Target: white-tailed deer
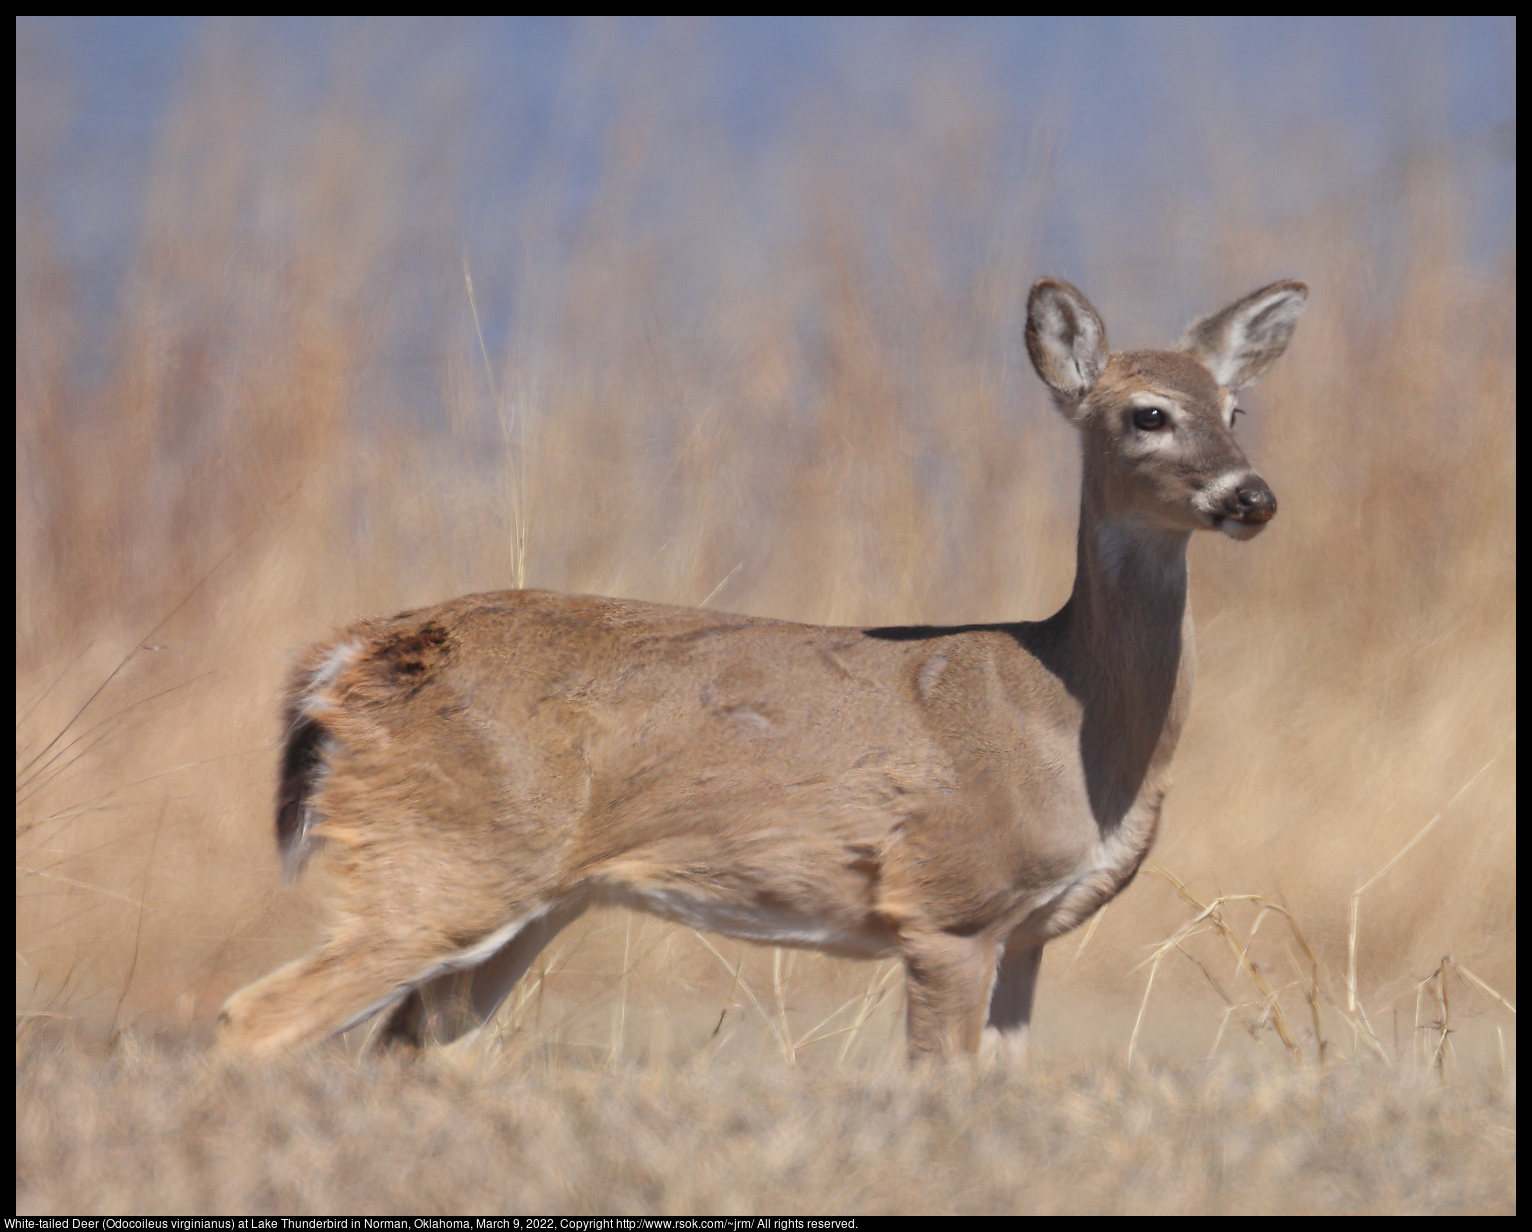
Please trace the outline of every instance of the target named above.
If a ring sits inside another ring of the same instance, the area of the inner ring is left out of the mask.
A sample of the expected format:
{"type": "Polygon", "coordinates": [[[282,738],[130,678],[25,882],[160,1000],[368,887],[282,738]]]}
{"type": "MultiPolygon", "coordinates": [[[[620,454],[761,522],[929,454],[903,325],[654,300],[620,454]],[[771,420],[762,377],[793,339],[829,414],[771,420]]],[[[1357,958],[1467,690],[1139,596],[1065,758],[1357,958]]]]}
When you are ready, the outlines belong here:
{"type": "Polygon", "coordinates": [[[221,1047],[259,1052],[320,1040],[392,1005],[377,1038],[402,1045],[453,1039],[484,1024],[552,936],[591,905],[618,904],[738,938],[865,958],[899,955],[907,972],[908,1042],[913,1056],[976,1051],[985,1037],[1023,1056],[1042,947],[1112,899],[1134,877],[1154,838],[1194,675],[1185,549],[1196,529],[1248,540],[1275,515],[1277,501],[1232,437],[1235,396],[1283,353],[1307,297],[1303,283],[1278,281],[1191,325],[1179,350],[1109,353],[1103,321],[1073,285],[1044,278],[1030,292],[1025,340],[1034,367],[1082,438],[1083,473],[1076,582],[1065,606],[1043,622],[935,627],[821,627],[632,601],[527,591],[483,594],[353,625],[303,654],[288,687],[275,830],[290,874],[321,852],[337,921],[322,947],[234,994],[221,1010],[221,1047]]]}

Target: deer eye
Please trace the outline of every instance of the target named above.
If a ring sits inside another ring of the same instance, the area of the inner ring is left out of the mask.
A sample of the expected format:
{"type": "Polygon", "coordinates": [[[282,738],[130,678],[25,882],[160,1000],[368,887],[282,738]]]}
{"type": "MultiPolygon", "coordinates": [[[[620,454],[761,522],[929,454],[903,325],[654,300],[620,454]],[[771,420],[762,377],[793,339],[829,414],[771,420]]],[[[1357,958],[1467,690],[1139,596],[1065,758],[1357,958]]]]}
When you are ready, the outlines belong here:
{"type": "Polygon", "coordinates": [[[1136,407],[1132,413],[1132,422],[1137,429],[1144,431],[1157,431],[1167,426],[1167,418],[1163,409],[1153,406],[1136,407]]]}

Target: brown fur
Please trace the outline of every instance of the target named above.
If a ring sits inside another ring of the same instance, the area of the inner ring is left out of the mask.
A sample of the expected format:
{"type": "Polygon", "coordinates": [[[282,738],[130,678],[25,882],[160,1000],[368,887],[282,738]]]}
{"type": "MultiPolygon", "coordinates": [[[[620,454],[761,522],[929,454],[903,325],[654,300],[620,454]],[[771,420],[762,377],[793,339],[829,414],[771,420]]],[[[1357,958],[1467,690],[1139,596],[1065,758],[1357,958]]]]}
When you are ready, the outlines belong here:
{"type": "Polygon", "coordinates": [[[1078,574],[1069,603],[1045,622],[935,628],[826,628],[624,600],[525,591],[465,596],[431,608],[357,623],[305,653],[288,686],[276,833],[290,871],[318,853],[338,922],[322,948],[232,996],[220,1016],[223,1047],[258,1051],[320,1039],[394,1002],[380,1038],[394,1044],[453,1038],[481,1024],[556,931],[592,904],[619,903],[737,936],[860,957],[899,954],[906,965],[910,1048],[917,1056],[977,1050],[987,1023],[996,1042],[1022,1051],[1042,946],[1114,897],[1131,880],[1153,841],[1193,677],[1184,549],[1191,530],[1216,528],[1246,539],[1275,514],[1275,499],[1232,440],[1232,390],[1256,378],[1284,349],[1305,293],[1300,283],[1274,283],[1194,326],[1192,351],[1109,354],[1100,317],[1073,286],[1044,279],[1033,288],[1026,339],[1034,364],[1082,435],[1084,456],[1078,574]]]}

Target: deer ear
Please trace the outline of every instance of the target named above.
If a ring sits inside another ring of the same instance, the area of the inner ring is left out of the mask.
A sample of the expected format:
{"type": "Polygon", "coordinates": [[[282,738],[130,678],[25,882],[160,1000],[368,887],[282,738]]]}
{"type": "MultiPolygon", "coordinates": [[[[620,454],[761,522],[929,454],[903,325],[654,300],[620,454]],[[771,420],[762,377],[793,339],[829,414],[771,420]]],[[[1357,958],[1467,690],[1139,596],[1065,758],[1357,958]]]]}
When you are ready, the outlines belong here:
{"type": "Polygon", "coordinates": [[[1025,337],[1028,352],[1038,376],[1061,398],[1070,402],[1078,402],[1093,388],[1110,358],[1105,326],[1091,304],[1077,288],[1064,281],[1045,278],[1037,281],[1030,291],[1025,337]]]}
{"type": "Polygon", "coordinates": [[[1188,326],[1181,347],[1204,364],[1223,388],[1236,391],[1255,382],[1285,350],[1305,305],[1308,287],[1300,282],[1288,280],[1271,284],[1214,313],[1197,319],[1188,326]]]}

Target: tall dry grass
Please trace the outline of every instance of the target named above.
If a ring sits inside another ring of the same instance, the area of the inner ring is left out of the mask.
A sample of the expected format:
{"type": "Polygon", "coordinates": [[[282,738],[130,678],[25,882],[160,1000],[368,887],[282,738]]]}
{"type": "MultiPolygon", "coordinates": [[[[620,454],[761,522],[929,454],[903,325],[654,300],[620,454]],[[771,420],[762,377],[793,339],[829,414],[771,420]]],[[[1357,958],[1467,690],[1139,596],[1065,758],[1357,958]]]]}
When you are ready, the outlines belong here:
{"type": "Polygon", "coordinates": [[[558,1067],[546,1073],[482,1073],[435,1055],[416,1065],[342,1066],[315,1057],[268,1066],[206,1065],[185,1055],[127,1045],[106,1062],[34,1043],[18,1065],[17,1212],[24,1215],[88,1214],[716,1216],[978,1214],[1312,1215],[1507,1214],[1516,1210],[1514,1105],[1504,1084],[1483,1073],[1444,1089],[1427,1073],[1372,1074],[1278,1068],[1255,1059],[1203,1068],[1050,1065],[1046,1072],[989,1074],[954,1067],[938,1083],[824,1067],[815,1073],[747,1061],[646,1069],[558,1067]]]}
{"type": "MultiPolygon", "coordinates": [[[[1067,595],[1073,561],[1075,446],[1021,356],[1021,303],[1033,276],[1058,273],[1088,290],[1121,346],[1161,344],[1189,318],[1277,276],[1307,279],[1312,300],[1288,355],[1252,399],[1240,432],[1281,501],[1281,516],[1255,544],[1199,541],[1192,552],[1201,674],[1155,863],[1199,901],[1248,893],[1287,910],[1297,934],[1258,901],[1224,902],[1220,921],[1161,957],[1135,1048],[1170,1055],[1253,1045],[1280,1055],[1283,1012],[1301,1053],[1435,1059],[1446,1031],[1457,1056],[1498,1068],[1514,1043],[1514,284],[1512,255],[1476,262],[1464,165],[1422,137],[1391,176],[1357,190],[1329,133],[1293,134],[1284,204],[1238,188],[1246,150],[1235,130],[1212,149],[1212,193],[1159,204],[1192,220],[1131,251],[1109,238],[1127,199],[1076,210],[1044,123],[1019,142],[981,74],[949,58],[916,73],[890,112],[834,95],[805,99],[773,143],[742,144],[714,113],[694,30],[635,60],[594,33],[581,44],[546,145],[489,208],[465,189],[476,162],[464,65],[431,57],[383,92],[376,48],[358,38],[323,91],[299,101],[257,28],[223,27],[200,51],[160,136],[125,276],[105,291],[59,241],[57,127],[23,110],[18,201],[18,1001],[24,1022],[57,1015],[104,1034],[133,1023],[195,1027],[241,982],[313,943],[320,924],[302,890],[279,889],[269,827],[278,687],[289,651],[353,617],[519,584],[711,606],[813,622],[949,622],[1042,617],[1067,595]]],[[[519,1028],[613,1053],[830,1049],[848,1061],[897,1046],[897,972],[770,953],[617,916],[577,925],[530,979],[519,1028]]],[[[1130,1040],[1153,949],[1199,912],[1166,880],[1145,876],[1091,928],[1051,948],[1040,1001],[1041,1054],[1130,1040]]]]}

